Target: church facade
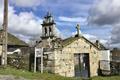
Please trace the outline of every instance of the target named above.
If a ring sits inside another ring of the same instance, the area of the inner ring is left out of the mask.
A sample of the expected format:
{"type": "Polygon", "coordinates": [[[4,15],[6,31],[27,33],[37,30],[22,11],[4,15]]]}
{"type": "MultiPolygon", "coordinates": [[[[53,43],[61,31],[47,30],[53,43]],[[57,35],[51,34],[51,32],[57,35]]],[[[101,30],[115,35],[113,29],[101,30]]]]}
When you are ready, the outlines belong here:
{"type": "Polygon", "coordinates": [[[37,42],[36,47],[39,48],[43,48],[44,52],[44,70],[48,70],[46,71],[57,74],[68,77],[76,77],[74,76],[81,77],[88,77],[97,76],[98,74],[99,66],[100,54],[100,49],[99,47],[95,45],[84,37],[84,36],[79,33],[80,26],[78,25],[76,26],[77,30],[77,34],[74,36],[70,37],[66,39],[63,39],[59,38],[55,35],[55,31],[56,25],[54,20],[51,14],[49,13],[47,13],[47,14],[44,18],[42,26],[42,33],[41,40],[37,42]]]}

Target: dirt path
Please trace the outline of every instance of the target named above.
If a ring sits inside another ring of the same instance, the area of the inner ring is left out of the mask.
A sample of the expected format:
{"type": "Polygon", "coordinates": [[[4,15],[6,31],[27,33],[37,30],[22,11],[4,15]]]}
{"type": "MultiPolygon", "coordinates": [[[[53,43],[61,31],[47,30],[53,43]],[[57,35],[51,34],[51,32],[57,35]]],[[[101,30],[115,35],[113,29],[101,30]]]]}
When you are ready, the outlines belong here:
{"type": "Polygon", "coordinates": [[[24,78],[20,77],[16,77],[11,75],[0,75],[0,80],[29,80],[24,78]]]}

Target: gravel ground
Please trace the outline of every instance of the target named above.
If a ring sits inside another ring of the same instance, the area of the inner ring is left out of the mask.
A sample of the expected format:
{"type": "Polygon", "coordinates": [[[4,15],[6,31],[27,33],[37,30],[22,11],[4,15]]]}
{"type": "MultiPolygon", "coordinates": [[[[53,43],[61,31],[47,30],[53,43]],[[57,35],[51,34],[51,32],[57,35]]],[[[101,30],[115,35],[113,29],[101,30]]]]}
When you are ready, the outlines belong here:
{"type": "Polygon", "coordinates": [[[0,75],[0,80],[29,80],[24,78],[20,77],[16,77],[11,75],[0,75]]]}

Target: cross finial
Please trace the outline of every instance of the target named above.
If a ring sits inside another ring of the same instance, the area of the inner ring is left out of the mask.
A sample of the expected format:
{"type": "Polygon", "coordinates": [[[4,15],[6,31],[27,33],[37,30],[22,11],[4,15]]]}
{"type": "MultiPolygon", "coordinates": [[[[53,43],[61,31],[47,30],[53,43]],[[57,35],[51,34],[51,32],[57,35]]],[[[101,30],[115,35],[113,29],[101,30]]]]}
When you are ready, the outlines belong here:
{"type": "Polygon", "coordinates": [[[76,27],[77,31],[77,35],[80,36],[80,25],[78,23],[76,27]]]}
{"type": "Polygon", "coordinates": [[[47,16],[51,16],[51,12],[49,10],[47,13],[47,16]]]}

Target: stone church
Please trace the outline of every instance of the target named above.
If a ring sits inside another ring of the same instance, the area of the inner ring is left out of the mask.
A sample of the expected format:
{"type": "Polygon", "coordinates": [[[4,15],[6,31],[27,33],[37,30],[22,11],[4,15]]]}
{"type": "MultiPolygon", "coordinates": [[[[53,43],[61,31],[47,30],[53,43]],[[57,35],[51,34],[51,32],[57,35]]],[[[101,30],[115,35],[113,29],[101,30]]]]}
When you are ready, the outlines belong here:
{"type": "Polygon", "coordinates": [[[100,57],[100,53],[99,55],[101,48],[100,49],[99,45],[100,44],[96,45],[88,40],[79,32],[80,26],[78,25],[76,26],[77,32],[77,34],[66,39],[62,39],[56,36],[55,33],[56,24],[54,20],[52,15],[49,13],[47,13],[47,14],[44,18],[42,25],[42,33],[41,40],[39,41],[37,41],[36,47],[39,48],[44,48],[44,70],[48,70],[46,71],[57,74],[68,77],[89,77],[96,76],[98,75],[99,63],[100,57]]]}

